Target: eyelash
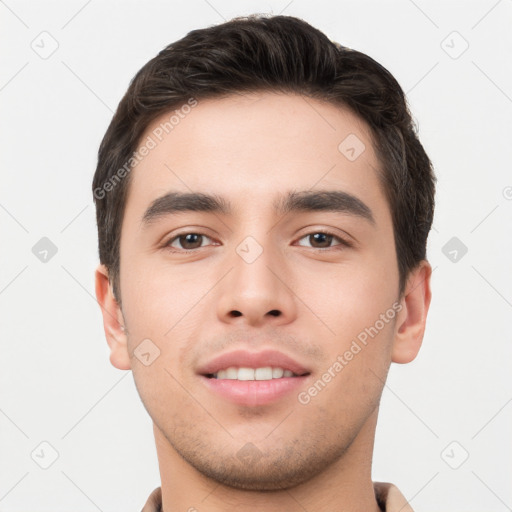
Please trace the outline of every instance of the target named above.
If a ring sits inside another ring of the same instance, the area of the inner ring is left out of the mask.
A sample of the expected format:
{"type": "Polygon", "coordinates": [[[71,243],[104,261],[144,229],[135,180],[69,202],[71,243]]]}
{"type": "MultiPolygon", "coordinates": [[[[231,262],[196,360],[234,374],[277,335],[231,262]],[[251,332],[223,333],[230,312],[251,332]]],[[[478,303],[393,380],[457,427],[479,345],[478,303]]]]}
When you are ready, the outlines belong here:
{"type": "MultiPolygon", "coordinates": [[[[321,234],[334,237],[332,239],[337,239],[340,243],[337,245],[331,247],[323,248],[309,247],[314,251],[323,252],[331,250],[341,250],[336,248],[340,246],[345,247],[352,247],[353,244],[333,233],[326,230],[316,230],[302,236],[302,237],[297,240],[301,240],[312,235],[321,234]]],[[[211,239],[211,237],[200,232],[190,231],[177,234],[162,246],[167,250],[173,253],[190,253],[203,248],[203,246],[195,249],[178,249],[171,247],[172,243],[180,238],[190,234],[202,236],[211,239]]]]}

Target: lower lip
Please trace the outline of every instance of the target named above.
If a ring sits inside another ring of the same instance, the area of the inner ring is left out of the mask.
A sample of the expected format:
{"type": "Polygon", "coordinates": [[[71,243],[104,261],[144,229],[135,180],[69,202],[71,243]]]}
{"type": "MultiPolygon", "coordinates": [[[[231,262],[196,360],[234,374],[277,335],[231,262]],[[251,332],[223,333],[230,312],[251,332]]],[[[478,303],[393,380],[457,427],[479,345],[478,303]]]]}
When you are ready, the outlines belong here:
{"type": "Polygon", "coordinates": [[[246,406],[259,406],[269,404],[275,402],[303,386],[307,377],[307,376],[287,377],[277,379],[258,381],[241,381],[233,379],[218,379],[201,376],[207,387],[214,392],[236,404],[246,406]]]}

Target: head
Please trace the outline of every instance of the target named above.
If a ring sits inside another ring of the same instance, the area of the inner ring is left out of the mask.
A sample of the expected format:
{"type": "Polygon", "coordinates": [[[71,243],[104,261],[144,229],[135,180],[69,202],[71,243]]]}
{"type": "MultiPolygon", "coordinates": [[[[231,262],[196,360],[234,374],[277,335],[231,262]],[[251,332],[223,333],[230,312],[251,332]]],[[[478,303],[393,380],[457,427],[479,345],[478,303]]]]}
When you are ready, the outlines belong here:
{"type": "Polygon", "coordinates": [[[193,32],[162,50],[137,73],[120,103],[100,146],[93,190],[97,213],[100,262],[96,275],[96,289],[114,366],[132,370],[141,398],[163,440],[195,469],[224,483],[241,488],[266,490],[304,482],[349,451],[360,433],[374,429],[379,400],[390,363],[412,361],[420,347],[430,298],[430,267],[426,260],[426,244],[433,217],[435,181],[430,161],[418,139],[403,91],[390,73],[369,56],[333,42],[302,20],[285,16],[251,16],[193,32]],[[235,403],[210,391],[206,369],[214,357],[239,349],[248,351],[279,350],[299,363],[304,373],[293,396],[262,405],[235,403]],[[239,452],[248,446],[257,449],[257,463],[244,464],[239,452]],[[278,429],[279,421],[292,409],[291,418],[278,429]]]}

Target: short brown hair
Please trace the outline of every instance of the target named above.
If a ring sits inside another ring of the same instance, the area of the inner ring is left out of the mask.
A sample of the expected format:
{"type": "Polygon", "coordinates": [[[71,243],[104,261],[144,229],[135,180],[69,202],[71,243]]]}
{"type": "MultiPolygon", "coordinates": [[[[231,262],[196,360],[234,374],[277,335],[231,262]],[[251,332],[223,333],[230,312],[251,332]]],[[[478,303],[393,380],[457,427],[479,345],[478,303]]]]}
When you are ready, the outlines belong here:
{"type": "Polygon", "coordinates": [[[384,67],[368,56],[329,40],[327,36],[301,19],[289,16],[253,15],[236,18],[215,26],[191,31],[183,38],[169,45],[142,67],[132,80],[113,117],[99,148],[97,168],[93,180],[93,191],[97,217],[100,262],[106,266],[116,299],[120,302],[119,274],[120,270],[120,238],[123,215],[130,180],[131,160],[145,130],[156,117],[179,107],[191,99],[219,98],[238,93],[268,91],[300,94],[350,109],[369,125],[382,170],[379,175],[391,210],[400,280],[398,289],[403,292],[407,276],[426,256],[426,244],[434,213],[435,178],[430,160],[419,140],[404,93],[396,80],[384,67]]]}

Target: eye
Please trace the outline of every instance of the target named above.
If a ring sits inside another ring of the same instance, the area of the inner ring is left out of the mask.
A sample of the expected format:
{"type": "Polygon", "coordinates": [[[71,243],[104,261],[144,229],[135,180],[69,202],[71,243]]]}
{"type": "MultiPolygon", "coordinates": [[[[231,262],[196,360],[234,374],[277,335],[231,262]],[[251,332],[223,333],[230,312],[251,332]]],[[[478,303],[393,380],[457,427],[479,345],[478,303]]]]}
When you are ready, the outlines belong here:
{"type": "Polygon", "coordinates": [[[204,234],[198,233],[190,232],[188,233],[183,233],[176,236],[169,240],[165,245],[166,248],[177,249],[181,249],[187,251],[197,249],[203,247],[202,243],[205,239],[210,240],[212,239],[204,234]]]}
{"type": "Polygon", "coordinates": [[[317,231],[306,235],[299,240],[307,239],[312,245],[306,245],[298,243],[299,245],[307,247],[311,247],[314,249],[330,249],[340,245],[344,247],[351,247],[350,243],[336,235],[325,231],[317,231]],[[331,243],[334,239],[340,242],[332,247],[331,243]]]}
{"type": "MultiPolygon", "coordinates": [[[[175,236],[165,243],[164,247],[171,250],[171,252],[191,251],[207,246],[202,243],[208,240],[213,241],[210,237],[201,233],[193,232],[186,232],[175,236]]],[[[352,247],[351,243],[332,233],[325,231],[317,231],[308,234],[299,239],[299,243],[303,239],[309,241],[310,245],[300,243],[298,245],[305,247],[322,250],[329,249],[334,249],[338,246],[347,247],[352,247]],[[336,245],[332,245],[333,241],[338,241],[336,245]]]]}

